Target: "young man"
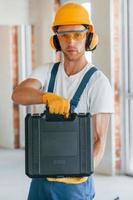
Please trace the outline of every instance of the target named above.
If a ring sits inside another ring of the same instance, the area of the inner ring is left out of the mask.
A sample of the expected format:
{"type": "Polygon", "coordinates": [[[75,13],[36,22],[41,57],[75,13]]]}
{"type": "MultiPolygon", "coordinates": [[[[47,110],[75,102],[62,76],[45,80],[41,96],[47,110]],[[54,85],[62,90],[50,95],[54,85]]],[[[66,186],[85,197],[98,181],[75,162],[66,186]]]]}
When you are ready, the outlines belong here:
{"type": "MultiPolygon", "coordinates": [[[[47,92],[50,76],[54,63],[46,64],[34,70],[29,78],[25,80],[17,86],[13,93],[12,98],[15,103],[24,105],[39,104],[44,104],[48,105],[50,113],[64,114],[67,118],[70,110],[70,101],[78,87],[78,86],[84,75],[93,65],[86,60],[85,51],[95,49],[98,41],[97,35],[94,31],[94,28],[86,9],[79,4],[72,2],[63,5],[59,8],[56,14],[52,28],[55,34],[50,40],[52,47],[63,52],[64,58],[63,62],[60,63],[56,78],[54,89],[54,93],[47,92]]],[[[97,166],[103,155],[106,139],[110,115],[113,111],[113,94],[107,77],[98,69],[92,76],[83,93],[75,110],[76,113],[91,113],[93,120],[94,153],[94,165],[97,166]]],[[[94,193],[93,176],[88,177],[70,178],[57,178],[35,179],[32,180],[29,193],[28,200],[90,200],[94,198],[94,193]]]]}

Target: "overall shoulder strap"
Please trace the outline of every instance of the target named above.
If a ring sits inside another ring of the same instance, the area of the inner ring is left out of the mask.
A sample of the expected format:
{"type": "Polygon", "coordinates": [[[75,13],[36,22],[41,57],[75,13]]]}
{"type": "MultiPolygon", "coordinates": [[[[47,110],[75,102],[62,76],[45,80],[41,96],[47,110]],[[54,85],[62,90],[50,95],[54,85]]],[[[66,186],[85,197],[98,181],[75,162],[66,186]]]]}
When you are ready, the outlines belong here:
{"type": "Polygon", "coordinates": [[[56,63],[55,63],[51,71],[51,75],[48,88],[48,92],[53,92],[55,83],[55,81],[58,70],[60,62],[56,63]]]}
{"type": "Polygon", "coordinates": [[[93,66],[93,67],[90,68],[85,74],[79,86],[72,99],[70,103],[71,105],[71,112],[75,112],[74,111],[78,104],[80,100],[80,98],[86,86],[94,72],[96,72],[98,69],[97,68],[93,66]]]}

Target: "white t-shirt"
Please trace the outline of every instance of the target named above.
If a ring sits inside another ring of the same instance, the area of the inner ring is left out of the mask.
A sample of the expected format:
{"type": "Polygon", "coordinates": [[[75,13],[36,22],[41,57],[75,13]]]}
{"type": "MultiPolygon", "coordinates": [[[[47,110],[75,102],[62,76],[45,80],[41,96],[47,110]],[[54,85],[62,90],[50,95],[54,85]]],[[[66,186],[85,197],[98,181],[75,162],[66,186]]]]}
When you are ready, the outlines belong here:
{"type": "MultiPolygon", "coordinates": [[[[112,89],[108,79],[103,73],[102,71],[98,70],[93,74],[88,83],[82,94],[79,102],[78,105],[75,110],[76,113],[91,113],[91,115],[93,115],[97,113],[113,113],[114,111],[114,98],[112,89]]],[[[60,63],[55,82],[54,91],[57,95],[60,95],[71,100],[75,93],[84,75],[88,70],[88,69],[92,67],[92,64],[88,64],[79,72],[73,75],[69,76],[66,73],[64,69],[63,63],[60,63]]],[[[52,66],[53,68],[54,63],[49,63],[35,69],[32,73],[28,78],[31,78],[36,79],[40,81],[42,85],[42,90],[47,91],[51,74],[52,66]]]]}

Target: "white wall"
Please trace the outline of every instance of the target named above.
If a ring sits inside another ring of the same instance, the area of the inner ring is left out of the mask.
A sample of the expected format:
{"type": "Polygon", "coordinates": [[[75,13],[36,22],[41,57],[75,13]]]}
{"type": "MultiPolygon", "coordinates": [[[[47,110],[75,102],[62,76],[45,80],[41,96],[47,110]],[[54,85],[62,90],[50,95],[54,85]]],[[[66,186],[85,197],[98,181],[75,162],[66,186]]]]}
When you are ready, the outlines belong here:
{"type": "Polygon", "coordinates": [[[27,0],[0,0],[0,23],[1,25],[5,25],[16,24],[14,25],[21,24],[25,24],[29,22],[29,13],[28,15],[29,11],[28,12],[29,8],[29,1],[27,0]]]}
{"type": "Polygon", "coordinates": [[[11,63],[10,44],[10,31],[9,27],[5,26],[6,27],[2,26],[4,27],[0,27],[0,56],[1,54],[0,59],[0,103],[1,101],[0,108],[0,146],[2,146],[12,148],[14,147],[14,141],[13,122],[13,111],[12,107],[13,107],[11,99],[12,87],[12,72],[11,63]]]}

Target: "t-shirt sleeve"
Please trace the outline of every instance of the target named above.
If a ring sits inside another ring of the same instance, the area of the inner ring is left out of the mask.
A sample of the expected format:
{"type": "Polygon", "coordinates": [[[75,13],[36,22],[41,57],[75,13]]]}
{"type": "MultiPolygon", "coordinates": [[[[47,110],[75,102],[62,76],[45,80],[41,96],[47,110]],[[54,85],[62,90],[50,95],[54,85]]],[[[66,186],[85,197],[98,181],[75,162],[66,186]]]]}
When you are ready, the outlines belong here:
{"type": "Polygon", "coordinates": [[[107,77],[103,75],[98,79],[96,80],[94,85],[93,86],[89,95],[90,96],[89,100],[90,112],[92,115],[99,113],[114,113],[114,96],[113,91],[111,87],[110,83],[107,77]]]}
{"type": "Polygon", "coordinates": [[[49,72],[49,71],[51,67],[52,66],[48,63],[49,64],[45,64],[34,69],[30,75],[27,77],[33,79],[37,79],[39,82],[40,80],[40,82],[42,86],[42,88],[45,87],[49,72]]]}

